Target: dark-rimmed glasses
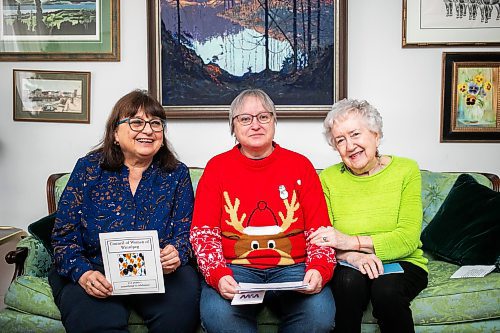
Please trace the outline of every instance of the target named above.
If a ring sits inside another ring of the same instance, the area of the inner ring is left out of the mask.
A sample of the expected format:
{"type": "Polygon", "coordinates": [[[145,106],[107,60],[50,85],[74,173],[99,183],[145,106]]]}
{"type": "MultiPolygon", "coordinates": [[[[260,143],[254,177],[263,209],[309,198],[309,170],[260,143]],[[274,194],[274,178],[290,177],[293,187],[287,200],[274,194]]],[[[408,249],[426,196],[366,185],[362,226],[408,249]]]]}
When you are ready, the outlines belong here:
{"type": "Polygon", "coordinates": [[[137,132],[142,132],[147,124],[148,122],[151,128],[154,132],[162,132],[166,123],[163,120],[159,119],[154,119],[147,121],[143,119],[139,118],[125,118],[117,122],[117,126],[124,123],[128,123],[131,130],[137,132]]]}
{"type": "Polygon", "coordinates": [[[240,124],[244,126],[247,126],[251,124],[254,118],[257,118],[258,122],[262,124],[265,124],[270,122],[274,115],[270,112],[262,112],[256,115],[246,114],[240,114],[233,117],[232,120],[237,119],[240,124]]]}

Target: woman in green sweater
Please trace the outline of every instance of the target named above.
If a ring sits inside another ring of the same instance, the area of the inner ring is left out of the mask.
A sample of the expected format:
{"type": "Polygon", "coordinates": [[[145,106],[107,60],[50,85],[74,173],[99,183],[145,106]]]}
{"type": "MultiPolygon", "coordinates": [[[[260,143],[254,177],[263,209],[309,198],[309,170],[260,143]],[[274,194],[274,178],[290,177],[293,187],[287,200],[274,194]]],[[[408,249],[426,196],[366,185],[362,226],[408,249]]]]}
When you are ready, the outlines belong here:
{"type": "Polygon", "coordinates": [[[322,228],[309,236],[311,243],[334,247],[337,251],[337,260],[352,266],[337,265],[331,284],[337,308],[335,332],[360,332],[363,313],[370,300],[373,306],[373,315],[377,320],[382,332],[414,332],[410,303],[427,285],[427,259],[422,256],[420,237],[422,220],[421,181],[420,171],[416,162],[406,158],[379,154],[378,147],[382,138],[382,120],[378,111],[366,101],[344,99],[335,104],[324,121],[325,133],[328,142],[340,155],[342,162],[325,169],[320,175],[333,227],[322,228]],[[384,274],[384,264],[388,263],[399,263],[405,272],[399,274],[384,274]]]}

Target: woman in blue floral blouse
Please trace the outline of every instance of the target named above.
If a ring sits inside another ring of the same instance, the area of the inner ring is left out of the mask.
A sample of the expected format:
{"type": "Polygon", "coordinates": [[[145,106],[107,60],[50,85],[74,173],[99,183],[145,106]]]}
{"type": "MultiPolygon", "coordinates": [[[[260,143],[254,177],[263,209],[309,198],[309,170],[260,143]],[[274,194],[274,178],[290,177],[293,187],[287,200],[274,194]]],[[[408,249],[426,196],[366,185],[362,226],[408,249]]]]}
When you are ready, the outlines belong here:
{"type": "Polygon", "coordinates": [[[104,138],[99,147],[78,160],[59,203],[52,239],[54,250],[56,270],[51,273],[49,279],[67,332],[128,332],[129,310],[134,309],[143,319],[150,332],[187,332],[196,330],[199,318],[199,282],[197,272],[188,263],[191,253],[189,241],[194,196],[187,166],[176,159],[166,140],[164,130],[166,119],[164,109],[154,98],[144,91],[136,90],[122,97],[115,105],[107,122],[104,138]],[[103,274],[103,264],[98,233],[157,229],[160,243],[160,259],[164,274],[165,294],[144,294],[121,296],[111,296],[112,286],[103,274]]]}

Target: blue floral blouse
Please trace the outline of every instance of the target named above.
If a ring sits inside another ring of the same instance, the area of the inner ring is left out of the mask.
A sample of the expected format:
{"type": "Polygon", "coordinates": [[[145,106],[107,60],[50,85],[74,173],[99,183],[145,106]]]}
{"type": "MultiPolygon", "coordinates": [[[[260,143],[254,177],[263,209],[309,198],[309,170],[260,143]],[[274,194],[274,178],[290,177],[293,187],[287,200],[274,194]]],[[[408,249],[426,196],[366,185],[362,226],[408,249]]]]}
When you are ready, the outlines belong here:
{"type": "Polygon", "coordinates": [[[56,266],[60,275],[70,278],[75,284],[87,270],[95,270],[103,265],[98,233],[143,230],[157,230],[161,249],[170,243],[178,250],[182,265],[186,264],[192,252],[189,241],[189,233],[192,217],[194,196],[188,169],[183,163],[179,162],[175,170],[169,173],[160,169],[158,161],[154,160],[145,172],[133,196],[128,181],[129,170],[125,165],[118,171],[105,171],[100,166],[101,153],[92,153],[78,160],[59,202],[52,238],[56,266]]]}

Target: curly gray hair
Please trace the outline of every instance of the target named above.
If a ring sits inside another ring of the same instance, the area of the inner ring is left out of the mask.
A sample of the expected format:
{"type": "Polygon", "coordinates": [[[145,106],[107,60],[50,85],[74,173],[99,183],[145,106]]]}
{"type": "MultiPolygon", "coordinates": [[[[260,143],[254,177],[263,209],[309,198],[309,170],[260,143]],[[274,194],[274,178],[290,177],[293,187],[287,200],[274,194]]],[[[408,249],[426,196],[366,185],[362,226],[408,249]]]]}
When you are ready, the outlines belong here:
{"type": "Polygon", "coordinates": [[[332,130],[334,123],[342,121],[352,115],[360,115],[365,121],[368,129],[373,132],[378,134],[380,139],[382,139],[383,135],[382,129],[383,125],[382,117],[376,108],[364,100],[348,99],[343,99],[334,104],[324,120],[324,135],[329,145],[330,145],[336,150],[335,143],[333,139],[332,130]]]}
{"type": "Polygon", "coordinates": [[[276,123],[277,116],[276,118],[276,112],[275,105],[271,98],[264,91],[260,89],[248,89],[241,92],[232,102],[230,106],[229,115],[229,122],[231,135],[234,135],[234,117],[238,112],[241,108],[243,104],[246,97],[254,97],[258,98],[261,102],[265,110],[272,113],[276,123]]]}

